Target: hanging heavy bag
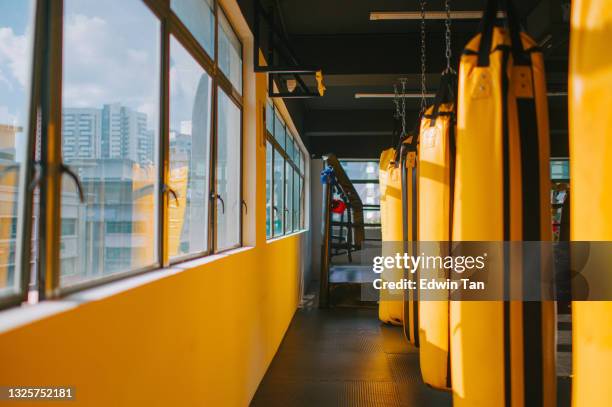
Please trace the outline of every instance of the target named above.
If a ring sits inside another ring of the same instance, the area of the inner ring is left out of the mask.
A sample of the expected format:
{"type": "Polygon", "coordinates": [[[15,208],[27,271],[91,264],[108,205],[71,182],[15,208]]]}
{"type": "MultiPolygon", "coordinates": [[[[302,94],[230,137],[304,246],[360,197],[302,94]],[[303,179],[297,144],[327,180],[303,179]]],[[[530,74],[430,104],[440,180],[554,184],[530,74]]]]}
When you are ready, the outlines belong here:
{"type": "MultiPolygon", "coordinates": [[[[399,151],[399,157],[401,172],[401,188],[402,214],[401,223],[403,232],[402,251],[412,256],[416,254],[416,244],[418,228],[417,218],[418,214],[418,200],[417,185],[418,169],[417,162],[418,150],[417,146],[418,138],[413,135],[405,138],[401,144],[399,151]]],[[[419,324],[418,314],[419,310],[418,295],[418,290],[404,290],[403,295],[403,305],[402,309],[404,334],[407,340],[413,345],[417,347],[419,346],[418,328],[419,324]]],[[[409,280],[415,281],[419,276],[415,273],[411,273],[407,270],[403,270],[403,277],[409,280]]]]}
{"type": "MultiPolygon", "coordinates": [[[[612,37],[612,3],[608,0],[573,0],[571,14],[570,81],[569,115],[571,194],[570,234],[573,241],[612,241],[612,215],[609,204],[612,200],[612,190],[609,177],[612,172],[612,122],[609,117],[612,106],[612,55],[609,50],[612,37]]],[[[609,383],[612,372],[612,301],[574,301],[572,305],[573,355],[572,406],[577,407],[612,406],[612,388],[609,383]]]]}
{"type": "MultiPolygon", "coordinates": [[[[418,162],[419,171],[418,182],[418,195],[419,207],[428,208],[418,213],[418,253],[424,253],[429,256],[446,256],[450,254],[450,245],[452,221],[452,199],[454,191],[455,131],[455,99],[457,82],[456,75],[449,70],[442,75],[440,87],[437,93],[434,104],[427,109],[421,123],[418,162]]],[[[449,340],[449,291],[440,290],[421,292],[419,304],[419,342],[420,368],[424,382],[435,388],[449,390],[451,386],[449,340]]],[[[447,270],[432,268],[419,270],[419,278],[444,282],[449,277],[447,270]]]]}
{"type": "MultiPolygon", "coordinates": [[[[382,246],[382,256],[394,256],[398,248],[396,244],[402,240],[401,218],[402,214],[400,168],[395,163],[396,149],[390,148],[381,153],[379,164],[380,205],[382,246]]],[[[402,305],[401,296],[397,299],[398,293],[393,290],[380,289],[379,318],[382,322],[397,325],[402,325],[402,305]]],[[[400,281],[402,277],[402,269],[385,269],[380,277],[384,281],[400,281]]]]}
{"type": "MultiPolygon", "coordinates": [[[[543,57],[532,39],[521,32],[516,13],[510,1],[489,0],[483,19],[482,32],[468,43],[461,58],[459,78],[457,138],[453,232],[452,241],[551,241],[550,213],[549,141],[548,118],[543,57]],[[497,11],[505,11],[505,28],[494,27],[497,11]]],[[[451,301],[450,323],[451,343],[451,369],[454,406],[556,406],[555,341],[555,311],[553,302],[489,301],[451,301]]],[[[487,269],[503,271],[502,278],[489,283],[501,288],[509,297],[518,289],[521,295],[538,295],[538,284],[542,276],[526,272],[525,261],[545,263],[546,259],[535,253],[510,255],[501,247],[497,262],[487,262],[487,269]],[[509,285],[510,278],[523,282],[518,287],[509,285]]],[[[545,267],[537,267],[536,273],[548,272],[545,267]]]]}

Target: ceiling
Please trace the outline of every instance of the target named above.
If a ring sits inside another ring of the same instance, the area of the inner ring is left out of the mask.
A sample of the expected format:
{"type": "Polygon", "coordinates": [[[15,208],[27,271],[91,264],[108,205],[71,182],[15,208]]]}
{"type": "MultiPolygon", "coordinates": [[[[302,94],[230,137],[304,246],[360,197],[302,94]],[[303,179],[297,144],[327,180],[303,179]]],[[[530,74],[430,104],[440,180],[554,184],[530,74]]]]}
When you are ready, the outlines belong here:
{"type": "MultiPolygon", "coordinates": [[[[416,0],[259,0],[265,10],[273,10],[276,24],[282,28],[291,47],[301,64],[322,68],[327,89],[324,97],[305,99],[286,99],[289,109],[309,151],[315,157],[330,152],[344,158],[375,158],[391,144],[390,134],[393,127],[393,99],[355,99],[355,93],[391,93],[399,77],[406,78],[408,91],[420,93],[420,36],[418,20],[370,21],[369,13],[373,11],[418,11],[420,2],[416,0]],[[354,138],[358,143],[348,143],[347,136],[354,138]]],[[[550,89],[565,90],[567,85],[568,22],[564,7],[570,0],[515,0],[523,25],[545,50],[547,74],[550,89]]],[[[444,53],[444,20],[427,20],[426,25],[427,88],[435,92],[440,74],[446,64],[444,53]]],[[[553,154],[562,156],[567,146],[567,99],[558,97],[550,99],[551,121],[558,139],[553,139],[553,154]]],[[[451,47],[454,67],[465,44],[478,30],[479,20],[453,20],[452,25],[451,47]]],[[[486,0],[450,0],[452,10],[470,11],[483,10],[486,0]]],[[[243,11],[253,28],[253,0],[238,0],[243,11]]],[[[407,100],[408,120],[415,120],[420,102],[418,98],[407,100]]],[[[427,1],[426,11],[444,11],[444,0],[427,1]]]]}

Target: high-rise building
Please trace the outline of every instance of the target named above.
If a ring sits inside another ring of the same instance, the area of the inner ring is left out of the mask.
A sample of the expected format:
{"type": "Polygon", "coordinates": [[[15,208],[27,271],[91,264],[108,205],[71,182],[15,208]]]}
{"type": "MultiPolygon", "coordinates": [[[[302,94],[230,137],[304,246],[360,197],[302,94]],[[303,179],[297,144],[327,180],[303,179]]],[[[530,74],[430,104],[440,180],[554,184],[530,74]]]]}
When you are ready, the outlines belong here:
{"type": "Polygon", "coordinates": [[[68,161],[100,158],[101,113],[100,109],[90,108],[64,108],[62,116],[62,126],[63,160],[68,161]]]}
{"type": "Polygon", "coordinates": [[[154,132],[148,129],[146,114],[118,104],[105,104],[101,109],[93,108],[63,108],[63,150],[64,160],[103,159],[125,159],[130,160],[144,167],[154,161],[154,132]]]}
{"type": "Polygon", "coordinates": [[[102,146],[102,158],[120,159],[128,159],[138,163],[143,166],[154,162],[154,134],[147,127],[147,114],[135,111],[127,107],[117,104],[105,104],[102,110],[102,132],[101,136],[102,146]]]}

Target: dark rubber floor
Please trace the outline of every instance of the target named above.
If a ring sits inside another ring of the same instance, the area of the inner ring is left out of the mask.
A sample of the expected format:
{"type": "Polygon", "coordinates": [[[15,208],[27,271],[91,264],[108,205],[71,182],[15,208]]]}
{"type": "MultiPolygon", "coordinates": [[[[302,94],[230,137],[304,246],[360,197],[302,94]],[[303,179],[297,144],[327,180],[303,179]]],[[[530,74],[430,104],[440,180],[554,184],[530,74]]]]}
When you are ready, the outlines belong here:
{"type": "Polygon", "coordinates": [[[451,394],[431,389],[424,384],[420,376],[418,352],[405,341],[400,328],[383,325],[378,321],[376,309],[335,308],[330,310],[304,309],[298,310],[285,337],[252,402],[253,406],[414,406],[451,406],[451,394]]]}

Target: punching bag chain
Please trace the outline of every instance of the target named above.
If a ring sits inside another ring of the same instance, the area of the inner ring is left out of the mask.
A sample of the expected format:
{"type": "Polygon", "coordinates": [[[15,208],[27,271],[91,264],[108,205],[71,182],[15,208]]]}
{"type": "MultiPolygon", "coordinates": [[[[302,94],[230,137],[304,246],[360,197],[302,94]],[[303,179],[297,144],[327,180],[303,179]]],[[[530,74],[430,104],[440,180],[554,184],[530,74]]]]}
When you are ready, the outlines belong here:
{"type": "Polygon", "coordinates": [[[445,27],[445,54],[447,62],[446,71],[444,72],[453,72],[453,69],[451,67],[452,49],[451,51],[451,15],[450,0],[445,0],[445,8],[446,12],[445,27]]]}
{"type": "Polygon", "coordinates": [[[399,95],[397,87],[397,83],[393,85],[394,91],[394,97],[393,102],[395,107],[395,111],[394,118],[398,121],[401,117],[400,108],[399,95]]]}
{"type": "Polygon", "coordinates": [[[401,121],[401,133],[400,137],[403,137],[406,133],[406,88],[407,78],[399,78],[399,82],[401,86],[401,94],[398,90],[398,85],[394,83],[394,99],[395,111],[394,118],[401,121]]]}
{"type": "Polygon", "coordinates": [[[405,78],[400,78],[401,88],[401,115],[402,133],[402,137],[406,137],[406,101],[405,103],[406,97],[406,83],[407,79],[405,78]]]}
{"type": "Polygon", "coordinates": [[[426,101],[426,95],[427,91],[426,86],[426,30],[426,18],[425,14],[426,0],[420,0],[421,14],[420,34],[421,38],[421,114],[423,114],[425,110],[427,102],[426,101]]]}

